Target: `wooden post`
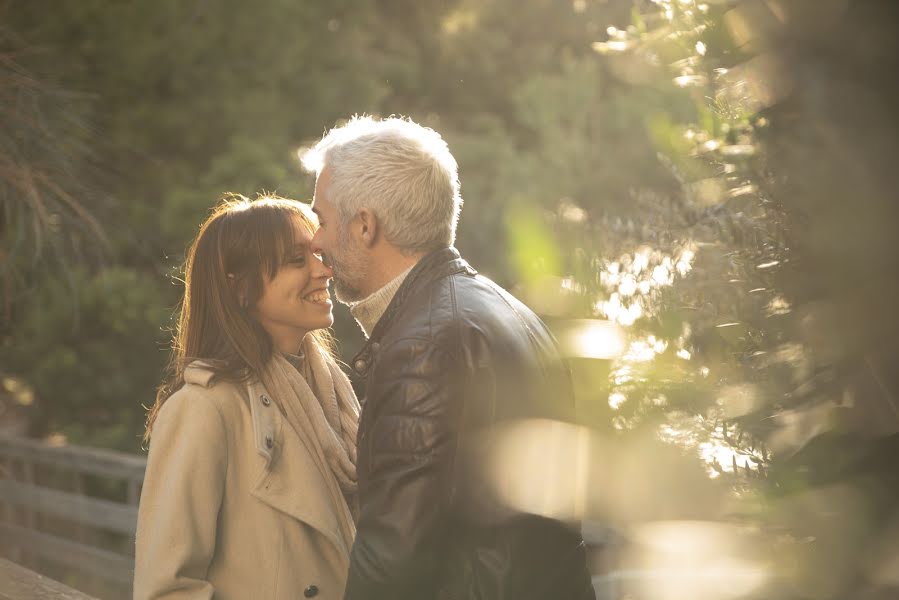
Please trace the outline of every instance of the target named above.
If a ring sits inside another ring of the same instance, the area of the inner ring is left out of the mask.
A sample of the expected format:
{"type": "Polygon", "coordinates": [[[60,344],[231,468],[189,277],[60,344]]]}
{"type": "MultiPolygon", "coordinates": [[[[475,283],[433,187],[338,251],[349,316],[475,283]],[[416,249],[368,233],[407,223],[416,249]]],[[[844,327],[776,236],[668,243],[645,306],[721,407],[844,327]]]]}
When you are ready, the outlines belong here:
{"type": "MultiPolygon", "coordinates": [[[[22,476],[21,479],[25,484],[35,485],[34,467],[29,458],[23,457],[20,459],[22,476]]],[[[23,509],[23,522],[26,528],[32,530],[36,530],[36,517],[35,512],[32,506],[25,506],[23,509]]],[[[34,553],[23,550],[23,554],[21,564],[34,569],[40,569],[39,557],[34,553]]]]}
{"type": "MultiPolygon", "coordinates": [[[[81,471],[75,470],[70,471],[71,479],[72,491],[79,496],[84,496],[84,482],[81,471]]],[[[79,520],[73,524],[74,529],[73,533],[73,537],[81,543],[88,543],[88,535],[86,526],[79,520]]]]}
{"type": "MultiPolygon", "coordinates": [[[[0,480],[8,479],[12,479],[12,461],[10,458],[0,457],[0,480]]],[[[0,497],[0,504],[2,504],[3,512],[3,518],[4,522],[12,522],[14,518],[13,507],[11,503],[4,501],[0,497]]]]}
{"type": "MultiPolygon", "coordinates": [[[[12,458],[6,457],[2,457],[2,462],[0,462],[0,480],[14,480],[14,463],[12,458]]],[[[13,524],[16,520],[17,507],[11,502],[3,501],[3,522],[9,524],[13,524]]],[[[5,555],[10,557],[14,562],[22,562],[23,558],[22,553],[22,549],[18,546],[12,544],[3,548],[5,555]]]]}
{"type": "MultiPolygon", "coordinates": [[[[36,485],[34,464],[27,458],[21,458],[22,468],[22,481],[27,484],[32,485],[36,485]]],[[[36,529],[36,515],[33,507],[25,507],[24,524],[30,529],[36,529]]]]}

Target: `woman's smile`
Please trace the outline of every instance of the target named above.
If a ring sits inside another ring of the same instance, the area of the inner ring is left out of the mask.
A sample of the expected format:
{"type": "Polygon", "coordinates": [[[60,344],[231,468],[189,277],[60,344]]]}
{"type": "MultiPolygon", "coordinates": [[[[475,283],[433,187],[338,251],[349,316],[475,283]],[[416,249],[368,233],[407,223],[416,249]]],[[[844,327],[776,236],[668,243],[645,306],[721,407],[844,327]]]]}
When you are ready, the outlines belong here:
{"type": "Polygon", "coordinates": [[[327,287],[319,288],[308,293],[303,298],[303,300],[316,304],[329,306],[332,304],[329,291],[327,287]]]}

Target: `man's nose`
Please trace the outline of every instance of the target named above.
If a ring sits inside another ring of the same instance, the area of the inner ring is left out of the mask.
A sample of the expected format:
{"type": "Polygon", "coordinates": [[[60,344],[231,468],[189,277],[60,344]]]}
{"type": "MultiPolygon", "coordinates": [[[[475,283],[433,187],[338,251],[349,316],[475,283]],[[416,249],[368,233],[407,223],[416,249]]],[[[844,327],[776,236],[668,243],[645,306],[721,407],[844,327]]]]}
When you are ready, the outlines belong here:
{"type": "Polygon", "coordinates": [[[329,264],[327,264],[326,258],[318,252],[313,251],[315,257],[313,275],[315,277],[324,277],[329,279],[333,277],[333,270],[329,264]]]}

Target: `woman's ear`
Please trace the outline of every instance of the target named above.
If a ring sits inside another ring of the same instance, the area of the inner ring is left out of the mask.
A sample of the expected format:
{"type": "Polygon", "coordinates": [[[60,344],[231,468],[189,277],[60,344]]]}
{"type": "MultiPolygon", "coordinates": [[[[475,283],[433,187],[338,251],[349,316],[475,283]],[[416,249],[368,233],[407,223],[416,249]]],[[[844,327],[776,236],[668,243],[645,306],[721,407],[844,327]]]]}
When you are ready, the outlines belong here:
{"type": "Polygon", "coordinates": [[[379,231],[377,218],[373,212],[366,208],[361,208],[358,213],[360,238],[362,242],[366,247],[370,247],[376,242],[379,231]]]}
{"type": "Polygon", "coordinates": [[[228,273],[227,276],[230,288],[236,295],[241,308],[247,308],[247,297],[245,280],[243,279],[238,280],[234,273],[228,273]]]}

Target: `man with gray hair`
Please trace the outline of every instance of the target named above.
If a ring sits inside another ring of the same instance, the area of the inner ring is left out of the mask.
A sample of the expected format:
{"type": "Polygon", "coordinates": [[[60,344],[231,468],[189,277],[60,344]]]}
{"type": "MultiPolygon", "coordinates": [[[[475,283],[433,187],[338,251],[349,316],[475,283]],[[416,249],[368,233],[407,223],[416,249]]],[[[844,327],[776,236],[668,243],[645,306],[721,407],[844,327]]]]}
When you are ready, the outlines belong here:
{"type": "Polygon", "coordinates": [[[303,157],[304,165],[317,175],[313,207],[321,224],[311,243],[333,268],[337,299],[347,304],[368,339],[350,365],[367,383],[359,428],[357,467],[360,510],[345,594],[345,600],[588,600],[594,597],[578,525],[514,510],[492,493],[480,467],[492,434],[518,419],[569,419],[574,408],[570,376],[545,325],[525,305],[474,270],[453,247],[461,202],[456,162],[440,134],[406,119],[358,117],[331,131],[303,157]]]}

